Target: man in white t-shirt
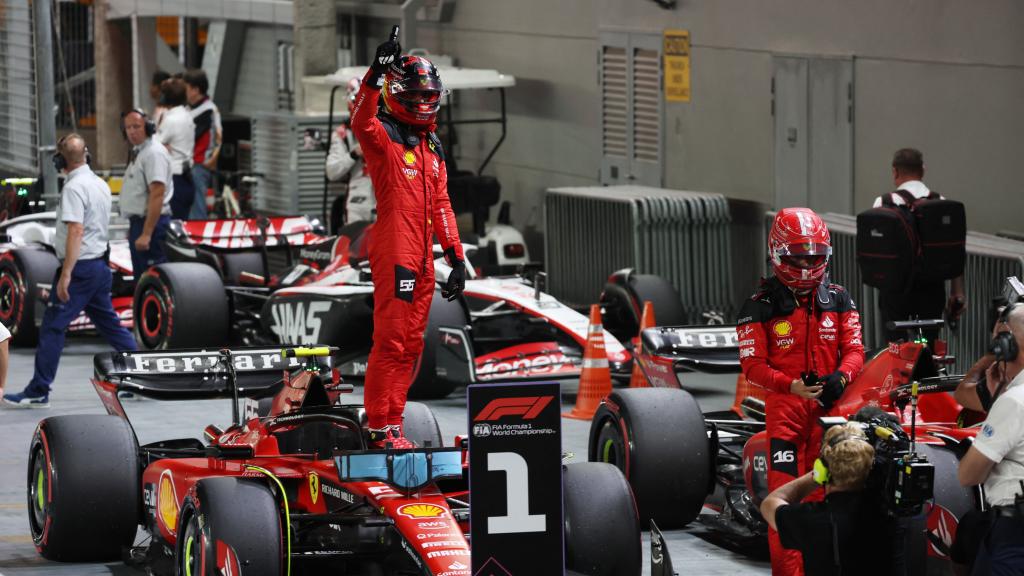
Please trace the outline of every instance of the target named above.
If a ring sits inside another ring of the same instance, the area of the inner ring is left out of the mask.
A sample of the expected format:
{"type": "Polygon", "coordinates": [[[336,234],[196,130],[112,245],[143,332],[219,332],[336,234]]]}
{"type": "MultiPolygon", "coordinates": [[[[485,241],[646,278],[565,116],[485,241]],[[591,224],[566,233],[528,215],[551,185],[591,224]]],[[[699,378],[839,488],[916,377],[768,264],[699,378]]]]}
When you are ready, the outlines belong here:
{"type": "Polygon", "coordinates": [[[171,157],[173,187],[174,193],[171,199],[171,217],[177,219],[188,219],[195,197],[195,190],[191,175],[191,169],[195,140],[195,127],[191,112],[187,109],[186,84],[181,78],[174,77],[167,80],[162,84],[163,101],[169,108],[163,115],[158,126],[155,139],[166,147],[171,157]]]}
{"type": "Polygon", "coordinates": [[[987,381],[1000,383],[996,388],[997,396],[972,446],[960,461],[959,478],[961,485],[968,486],[984,483],[987,503],[992,507],[991,527],[983,542],[982,548],[975,561],[973,574],[1024,574],[1024,515],[1014,506],[1018,495],[1024,495],[1024,356],[1019,352],[1024,345],[1024,304],[1015,304],[1004,313],[996,327],[998,332],[1008,333],[1015,345],[1003,344],[1003,361],[994,362],[986,371],[987,381]]]}
{"type": "MultiPolygon", "coordinates": [[[[966,300],[962,276],[951,280],[948,300],[944,281],[927,281],[916,277],[908,292],[901,293],[880,292],[879,304],[883,323],[913,319],[933,319],[942,318],[945,312],[948,317],[955,320],[961,315],[966,306],[966,300]]],[[[895,206],[905,205],[906,201],[898,191],[905,191],[916,199],[924,199],[933,193],[923,182],[924,172],[923,154],[914,148],[902,148],[894,154],[892,162],[893,183],[896,191],[876,198],[873,207],[881,207],[885,198],[890,199],[895,206]]],[[[905,331],[887,331],[887,340],[894,341],[905,336],[905,331]]],[[[930,343],[938,337],[938,329],[924,332],[930,343]]]]}

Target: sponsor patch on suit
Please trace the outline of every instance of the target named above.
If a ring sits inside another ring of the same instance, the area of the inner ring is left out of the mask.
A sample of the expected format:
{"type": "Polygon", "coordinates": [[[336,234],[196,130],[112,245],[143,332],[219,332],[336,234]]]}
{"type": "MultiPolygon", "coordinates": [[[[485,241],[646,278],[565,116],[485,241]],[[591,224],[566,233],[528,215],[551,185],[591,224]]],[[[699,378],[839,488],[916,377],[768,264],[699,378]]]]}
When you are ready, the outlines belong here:
{"type": "Polygon", "coordinates": [[[411,303],[413,300],[416,280],[416,276],[414,272],[399,265],[395,265],[395,297],[400,300],[411,303]]]}

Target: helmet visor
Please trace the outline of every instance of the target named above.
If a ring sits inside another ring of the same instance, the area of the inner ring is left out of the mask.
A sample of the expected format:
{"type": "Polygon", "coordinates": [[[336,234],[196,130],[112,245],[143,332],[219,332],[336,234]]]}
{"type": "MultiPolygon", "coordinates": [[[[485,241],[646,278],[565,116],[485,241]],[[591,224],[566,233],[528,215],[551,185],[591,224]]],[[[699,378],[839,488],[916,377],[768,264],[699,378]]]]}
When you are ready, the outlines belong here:
{"type": "Polygon", "coordinates": [[[439,98],[443,96],[444,90],[443,86],[440,80],[437,76],[429,75],[418,75],[416,76],[406,77],[389,82],[389,89],[392,95],[397,95],[408,92],[424,91],[431,92],[436,92],[439,98]]]}
{"type": "Polygon", "coordinates": [[[780,258],[782,263],[797,268],[807,270],[813,270],[819,267],[825,263],[828,257],[821,255],[806,255],[804,256],[781,256],[780,258]]]}

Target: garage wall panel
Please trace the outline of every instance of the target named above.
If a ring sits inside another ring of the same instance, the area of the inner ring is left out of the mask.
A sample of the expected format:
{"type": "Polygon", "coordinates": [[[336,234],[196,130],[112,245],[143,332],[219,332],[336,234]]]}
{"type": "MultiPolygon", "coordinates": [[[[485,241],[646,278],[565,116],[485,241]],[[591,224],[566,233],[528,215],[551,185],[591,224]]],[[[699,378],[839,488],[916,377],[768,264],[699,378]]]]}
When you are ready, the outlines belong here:
{"type": "Polygon", "coordinates": [[[293,36],[292,28],[258,25],[251,25],[246,27],[243,47],[240,59],[234,99],[233,113],[248,115],[258,112],[270,112],[278,109],[278,49],[281,42],[291,43],[293,36]]]}

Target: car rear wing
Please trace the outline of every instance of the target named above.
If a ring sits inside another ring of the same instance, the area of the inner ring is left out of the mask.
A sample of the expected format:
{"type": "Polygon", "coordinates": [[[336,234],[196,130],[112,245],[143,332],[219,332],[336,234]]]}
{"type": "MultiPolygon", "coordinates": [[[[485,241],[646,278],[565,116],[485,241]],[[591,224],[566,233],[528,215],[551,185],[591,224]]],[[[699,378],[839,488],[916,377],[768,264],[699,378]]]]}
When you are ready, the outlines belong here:
{"type": "Polygon", "coordinates": [[[643,353],[649,356],[654,356],[671,362],[677,371],[691,371],[711,373],[737,373],[741,371],[736,327],[732,325],[689,325],[656,327],[643,330],[641,336],[643,353]]]}
{"type": "Polygon", "coordinates": [[[247,249],[264,245],[270,247],[286,245],[295,246],[304,246],[322,242],[325,238],[315,223],[305,216],[283,216],[213,220],[172,221],[169,232],[172,237],[182,244],[229,250],[234,249],[247,249]]]}
{"type": "MultiPolygon", "coordinates": [[[[185,349],[179,350],[136,352],[113,352],[97,354],[94,358],[95,376],[93,382],[105,404],[111,395],[116,397],[116,391],[128,391],[146,397],[161,400],[183,400],[233,398],[233,391],[230,385],[225,358],[220,351],[208,349],[185,349]]],[[[285,373],[306,368],[308,360],[295,357],[282,357],[281,348],[243,347],[231,349],[231,361],[234,367],[239,397],[258,398],[272,396],[279,390],[285,379],[285,373]]],[[[332,360],[330,356],[315,359],[322,366],[330,369],[332,360]]]]}

